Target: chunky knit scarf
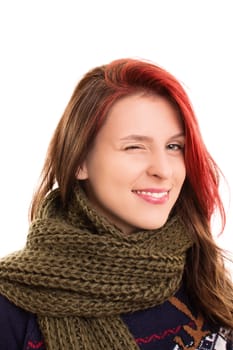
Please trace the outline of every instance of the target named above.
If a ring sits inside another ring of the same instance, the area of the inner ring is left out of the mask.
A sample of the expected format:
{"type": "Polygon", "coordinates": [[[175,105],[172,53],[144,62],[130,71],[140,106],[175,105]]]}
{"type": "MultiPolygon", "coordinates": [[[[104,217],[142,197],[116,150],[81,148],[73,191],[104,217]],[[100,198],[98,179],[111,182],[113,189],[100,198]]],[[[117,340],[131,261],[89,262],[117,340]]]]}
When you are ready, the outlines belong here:
{"type": "Polygon", "coordinates": [[[147,308],[162,303],[176,292],[180,285],[183,273],[187,249],[193,244],[184,226],[178,217],[171,217],[165,226],[158,230],[136,232],[126,236],[103,218],[90,206],[84,194],[80,189],[76,189],[68,208],[64,211],[60,204],[59,190],[55,189],[47,196],[36,218],[31,225],[25,248],[6,257],[0,261],[0,292],[18,306],[37,314],[39,324],[45,340],[47,350],[136,350],[138,347],[121,318],[121,314],[147,308]]]}

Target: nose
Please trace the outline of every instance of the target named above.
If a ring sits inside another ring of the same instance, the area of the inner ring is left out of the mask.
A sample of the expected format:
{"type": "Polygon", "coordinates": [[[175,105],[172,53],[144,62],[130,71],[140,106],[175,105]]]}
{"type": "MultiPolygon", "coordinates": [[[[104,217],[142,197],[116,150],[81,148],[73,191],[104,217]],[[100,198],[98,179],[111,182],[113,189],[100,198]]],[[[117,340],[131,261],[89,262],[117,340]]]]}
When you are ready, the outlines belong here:
{"type": "Polygon", "coordinates": [[[171,177],[173,172],[171,159],[170,161],[169,156],[164,150],[159,150],[161,151],[156,151],[151,157],[148,166],[147,173],[151,176],[155,176],[162,179],[166,179],[171,177]]]}

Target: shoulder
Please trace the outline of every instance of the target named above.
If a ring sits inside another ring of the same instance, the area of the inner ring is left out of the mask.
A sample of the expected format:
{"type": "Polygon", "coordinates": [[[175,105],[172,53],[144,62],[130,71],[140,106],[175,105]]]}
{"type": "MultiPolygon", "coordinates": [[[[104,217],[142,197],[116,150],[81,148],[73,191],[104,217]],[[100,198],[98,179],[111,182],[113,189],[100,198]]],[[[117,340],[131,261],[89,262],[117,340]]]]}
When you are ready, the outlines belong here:
{"type": "Polygon", "coordinates": [[[36,320],[36,316],[18,307],[12,303],[6,298],[0,294],[0,349],[12,350],[25,349],[30,349],[34,347],[32,346],[38,344],[37,348],[43,350],[42,343],[42,339],[40,331],[36,320]],[[31,343],[32,347],[29,347],[31,343]],[[39,343],[41,345],[39,348],[39,343]]]}

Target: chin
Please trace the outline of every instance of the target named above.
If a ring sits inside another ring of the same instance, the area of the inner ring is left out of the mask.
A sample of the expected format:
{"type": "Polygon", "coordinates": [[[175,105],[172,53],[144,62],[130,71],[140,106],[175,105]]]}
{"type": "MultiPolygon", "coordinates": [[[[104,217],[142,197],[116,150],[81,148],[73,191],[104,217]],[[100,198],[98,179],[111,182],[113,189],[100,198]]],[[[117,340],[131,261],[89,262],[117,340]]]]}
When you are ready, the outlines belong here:
{"type": "Polygon", "coordinates": [[[166,223],[168,219],[167,216],[164,220],[160,220],[155,223],[155,222],[150,223],[152,224],[148,224],[148,221],[146,225],[142,225],[142,227],[141,225],[142,229],[150,230],[154,230],[162,228],[166,223]]]}

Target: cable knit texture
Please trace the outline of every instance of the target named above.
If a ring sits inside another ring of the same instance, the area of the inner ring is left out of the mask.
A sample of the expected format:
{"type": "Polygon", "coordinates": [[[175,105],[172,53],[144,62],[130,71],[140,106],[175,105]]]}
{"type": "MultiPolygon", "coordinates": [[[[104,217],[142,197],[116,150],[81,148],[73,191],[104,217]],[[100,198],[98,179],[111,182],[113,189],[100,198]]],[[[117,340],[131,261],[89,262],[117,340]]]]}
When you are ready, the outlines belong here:
{"type": "Polygon", "coordinates": [[[96,212],[91,206],[82,190],[77,187],[74,192],[68,208],[63,209],[60,200],[59,189],[53,190],[46,198],[38,213],[37,218],[31,224],[25,248],[0,260],[0,292],[18,306],[37,314],[39,324],[45,340],[47,350],[104,350],[139,350],[125,323],[120,318],[121,314],[148,308],[162,303],[177,291],[181,283],[187,251],[193,244],[184,225],[177,216],[173,216],[161,229],[135,232],[130,235],[125,235],[96,212]]]}

